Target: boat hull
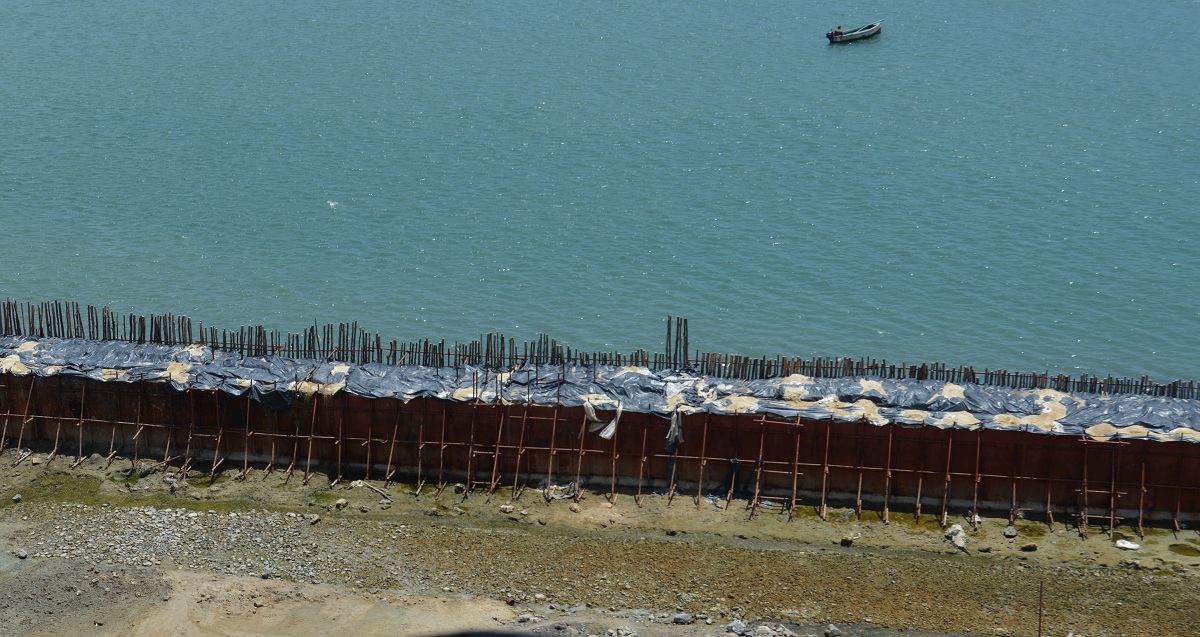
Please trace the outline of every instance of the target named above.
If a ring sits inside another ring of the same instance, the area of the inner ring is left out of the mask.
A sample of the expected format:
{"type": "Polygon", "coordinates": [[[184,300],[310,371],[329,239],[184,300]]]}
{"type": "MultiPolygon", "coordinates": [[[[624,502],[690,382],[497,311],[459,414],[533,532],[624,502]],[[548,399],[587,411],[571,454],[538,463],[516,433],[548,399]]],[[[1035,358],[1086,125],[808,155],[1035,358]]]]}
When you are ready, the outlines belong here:
{"type": "Polygon", "coordinates": [[[882,29],[881,24],[877,23],[839,35],[835,35],[832,31],[826,34],[826,36],[830,43],[840,43],[861,40],[870,38],[880,34],[882,29]]]}

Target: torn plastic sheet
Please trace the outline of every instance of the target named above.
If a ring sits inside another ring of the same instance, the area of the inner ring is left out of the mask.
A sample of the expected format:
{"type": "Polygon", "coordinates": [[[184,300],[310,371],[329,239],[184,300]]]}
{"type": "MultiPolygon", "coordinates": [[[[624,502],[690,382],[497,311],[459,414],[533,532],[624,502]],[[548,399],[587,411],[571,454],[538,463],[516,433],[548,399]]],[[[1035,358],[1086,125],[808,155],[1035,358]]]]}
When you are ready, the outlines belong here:
{"type": "Polygon", "coordinates": [[[673,447],[684,441],[682,430],[682,422],[679,410],[675,410],[671,415],[670,426],[666,435],[667,443],[673,447]]]}
{"type": "Polygon", "coordinates": [[[600,437],[606,440],[611,440],[615,433],[623,410],[623,406],[618,400],[615,417],[609,423],[605,424],[603,420],[598,417],[591,402],[584,402],[583,407],[585,412],[585,416],[589,422],[588,431],[593,433],[599,431],[600,437]]]}
{"type": "Polygon", "coordinates": [[[623,409],[622,403],[618,402],[616,413],[614,419],[599,433],[600,437],[606,440],[611,440],[615,434],[623,409]]]}
{"type": "Polygon", "coordinates": [[[731,379],[631,366],[564,366],[528,365],[502,371],[471,366],[433,367],[374,363],[359,365],[321,359],[290,359],[278,356],[251,357],[196,344],[175,346],[80,339],[0,337],[0,374],[47,376],[74,376],[106,382],[165,382],[177,389],[215,390],[250,398],[278,410],[288,410],[297,396],[318,392],[410,401],[422,398],[502,404],[581,406],[603,438],[614,436],[622,410],[675,419],[698,413],[721,415],[769,414],[778,418],[944,428],[1012,430],[1088,437],[1101,440],[1121,438],[1200,442],[1200,401],[1132,394],[1070,394],[1047,389],[1020,389],[964,383],[859,377],[815,378],[798,375],[756,380],[731,379]],[[604,427],[595,409],[615,409],[618,414],[604,427]]]}

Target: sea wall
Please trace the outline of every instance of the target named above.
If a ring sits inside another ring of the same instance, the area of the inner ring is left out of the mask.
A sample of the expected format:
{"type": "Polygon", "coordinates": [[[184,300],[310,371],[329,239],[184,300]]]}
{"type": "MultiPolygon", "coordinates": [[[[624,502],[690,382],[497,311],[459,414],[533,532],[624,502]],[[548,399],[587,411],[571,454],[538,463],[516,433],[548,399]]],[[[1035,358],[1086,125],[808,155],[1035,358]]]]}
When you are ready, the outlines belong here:
{"type": "Polygon", "coordinates": [[[294,335],[247,327],[235,332],[193,326],[187,317],[124,315],[71,303],[22,304],[0,302],[0,448],[16,448],[14,463],[26,459],[26,447],[46,447],[54,461],[99,453],[110,463],[121,457],[142,468],[170,464],[214,476],[220,471],[285,471],[307,482],[317,471],[341,479],[409,480],[441,487],[456,481],[471,489],[539,490],[546,497],[577,497],[581,489],[639,496],[651,491],[716,502],[744,501],[753,516],[764,508],[827,515],[831,506],[875,510],[886,519],[894,509],[941,518],[985,512],[1074,521],[1084,533],[1092,524],[1188,524],[1200,519],[1200,475],[1189,469],[1200,457],[1200,408],[1196,383],[1012,373],[933,364],[905,365],[872,360],[775,358],[689,353],[687,320],[668,318],[664,353],[580,353],[544,336],[523,345],[495,334],[464,344],[425,341],[387,344],[352,324],[316,326],[294,335]]]}
{"type": "Polygon", "coordinates": [[[244,356],[197,345],[157,345],[75,339],[8,338],[0,342],[0,447],[41,445],[66,458],[98,453],[149,464],[174,463],[198,472],[284,470],[305,481],[317,470],[342,479],[402,480],[441,485],[458,481],[473,489],[539,489],[549,497],[573,495],[580,482],[593,492],[638,494],[666,490],[688,499],[744,500],[753,515],[765,508],[826,514],[831,506],[875,510],[885,517],[898,510],[942,518],[984,512],[1102,524],[1187,524],[1200,519],[1200,476],[1188,468],[1200,458],[1194,401],[1161,397],[1085,395],[940,382],[790,377],[744,381],[633,367],[439,368],[244,356]]]}

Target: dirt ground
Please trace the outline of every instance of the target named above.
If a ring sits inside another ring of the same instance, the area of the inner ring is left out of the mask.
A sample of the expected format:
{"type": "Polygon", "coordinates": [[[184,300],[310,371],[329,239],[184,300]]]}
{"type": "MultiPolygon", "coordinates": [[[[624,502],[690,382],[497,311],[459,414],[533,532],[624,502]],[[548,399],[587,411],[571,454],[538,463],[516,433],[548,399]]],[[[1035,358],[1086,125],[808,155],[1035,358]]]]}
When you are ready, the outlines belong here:
{"type": "Polygon", "coordinates": [[[832,623],[845,635],[1038,635],[1040,593],[1044,635],[1187,635],[1200,633],[1200,533],[1151,528],[1143,538],[1127,527],[1092,529],[1085,539],[1072,524],[1019,519],[1006,537],[1007,519],[983,519],[977,530],[957,511],[967,542],[955,548],[934,516],[893,512],[885,525],[878,511],[833,510],[826,521],[804,506],[793,520],[781,509],[761,509],[752,517],[744,501],[650,495],[581,493],[582,498],[546,498],[542,490],[466,490],[460,485],[385,484],[377,480],[331,482],[328,476],[254,469],[182,475],[177,467],[127,459],[51,457],[42,449],[27,455],[8,448],[0,458],[0,634],[169,636],[334,634],[418,636],[473,631],[509,631],[567,636],[658,637],[725,634],[736,619],[757,635],[824,635],[832,623]],[[1133,551],[1116,547],[1118,538],[1139,544],[1133,551]]]}

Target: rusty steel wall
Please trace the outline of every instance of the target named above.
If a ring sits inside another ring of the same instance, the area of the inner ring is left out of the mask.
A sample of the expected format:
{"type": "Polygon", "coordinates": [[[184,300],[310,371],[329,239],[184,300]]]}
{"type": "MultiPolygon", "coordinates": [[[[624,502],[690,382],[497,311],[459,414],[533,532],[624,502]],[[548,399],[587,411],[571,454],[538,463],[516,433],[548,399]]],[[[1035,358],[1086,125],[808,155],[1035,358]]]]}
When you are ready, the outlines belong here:
{"type": "MultiPolygon", "coordinates": [[[[475,490],[521,490],[584,483],[589,490],[606,494],[668,493],[681,498],[745,499],[752,515],[765,506],[792,512],[806,506],[824,517],[830,507],[875,511],[885,519],[895,511],[946,518],[977,512],[1090,525],[1175,525],[1200,521],[1200,444],[1135,440],[1104,442],[1071,436],[1007,431],[888,426],[833,421],[779,420],[770,416],[682,415],[682,442],[667,446],[670,421],[652,414],[624,413],[611,441],[590,430],[582,408],[372,399],[341,393],[298,400],[288,411],[274,411],[250,399],[212,391],[178,391],[161,382],[102,382],[74,377],[0,376],[0,450],[37,444],[60,456],[82,457],[93,453],[174,465],[211,475],[228,469],[286,471],[308,480],[317,471],[338,479],[402,480],[435,485],[462,481],[475,490]]],[[[609,421],[614,412],[600,411],[599,418],[609,421]]]]}

